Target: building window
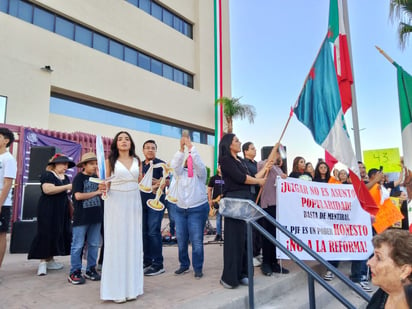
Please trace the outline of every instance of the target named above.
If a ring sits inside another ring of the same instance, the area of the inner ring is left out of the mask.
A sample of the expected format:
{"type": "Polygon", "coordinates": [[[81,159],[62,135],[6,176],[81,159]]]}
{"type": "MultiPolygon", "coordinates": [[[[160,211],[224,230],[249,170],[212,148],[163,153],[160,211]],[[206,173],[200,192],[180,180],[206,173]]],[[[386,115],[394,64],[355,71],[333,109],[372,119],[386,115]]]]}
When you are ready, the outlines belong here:
{"type": "MultiPolygon", "coordinates": [[[[29,2],[22,0],[0,0],[0,11],[16,17],[20,19],[43,28],[87,46],[93,48],[111,56],[132,64],[168,79],[174,81],[190,88],[194,88],[193,81],[193,75],[163,62],[155,58],[102,34],[78,24],[64,17],[60,16],[29,2]],[[165,65],[168,69],[164,69],[165,65]]],[[[148,5],[150,10],[151,6],[152,0],[136,0],[135,3],[148,5]]],[[[162,12],[164,13],[164,7],[162,12]]]]}
{"type": "Polygon", "coordinates": [[[7,99],[8,98],[4,96],[0,96],[0,123],[5,123],[6,117],[7,99]]]}
{"type": "MultiPolygon", "coordinates": [[[[182,130],[189,130],[191,137],[194,142],[210,145],[214,145],[214,135],[202,131],[190,129],[173,124],[151,119],[138,115],[122,112],[124,111],[99,106],[98,104],[56,94],[52,94],[50,100],[50,113],[62,115],[69,117],[115,126],[121,125],[123,128],[179,139],[181,138],[182,130]]],[[[0,95],[0,109],[1,107],[2,98],[0,95]]]]}
{"type": "Polygon", "coordinates": [[[149,14],[188,37],[193,39],[193,25],[183,19],[164,7],[159,3],[155,1],[151,0],[125,0],[129,3],[139,8],[145,12],[149,14]]]}

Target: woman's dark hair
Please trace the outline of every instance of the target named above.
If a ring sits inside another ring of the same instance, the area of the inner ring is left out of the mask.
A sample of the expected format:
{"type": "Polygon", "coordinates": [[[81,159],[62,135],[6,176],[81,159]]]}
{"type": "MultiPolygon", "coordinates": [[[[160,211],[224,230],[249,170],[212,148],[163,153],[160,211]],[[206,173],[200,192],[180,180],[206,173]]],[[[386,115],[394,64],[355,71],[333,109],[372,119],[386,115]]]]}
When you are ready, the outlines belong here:
{"type": "Polygon", "coordinates": [[[119,152],[117,147],[117,143],[119,135],[124,133],[128,136],[131,143],[131,146],[129,150],[129,155],[138,159],[140,165],[140,159],[135,152],[135,144],[130,134],[126,131],[119,131],[115,136],[112,142],[110,149],[111,150],[109,156],[109,163],[111,172],[113,173],[114,171],[115,164],[119,156],[119,152]]]}
{"type": "Polygon", "coordinates": [[[314,178],[317,179],[322,179],[320,171],[320,167],[321,165],[325,165],[327,169],[327,171],[325,175],[325,178],[328,182],[330,178],[330,169],[328,165],[323,161],[319,161],[321,162],[318,162],[315,168],[315,174],[314,178]]]}
{"type": "Polygon", "coordinates": [[[302,172],[299,169],[299,162],[301,159],[305,159],[303,157],[299,156],[298,156],[294,158],[293,163],[292,172],[302,172]]]}
{"type": "Polygon", "coordinates": [[[235,136],[235,134],[231,133],[226,133],[222,138],[219,143],[219,163],[221,163],[222,158],[231,155],[230,146],[232,143],[233,139],[235,136]]]}

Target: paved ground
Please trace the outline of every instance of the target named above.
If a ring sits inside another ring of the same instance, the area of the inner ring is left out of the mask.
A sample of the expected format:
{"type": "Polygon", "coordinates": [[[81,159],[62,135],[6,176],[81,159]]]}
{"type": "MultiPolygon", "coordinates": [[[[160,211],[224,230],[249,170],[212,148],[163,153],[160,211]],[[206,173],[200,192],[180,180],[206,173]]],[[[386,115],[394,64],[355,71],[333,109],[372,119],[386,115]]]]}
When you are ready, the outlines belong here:
{"type": "MultiPolygon", "coordinates": [[[[49,271],[47,276],[36,276],[38,261],[34,260],[27,260],[27,254],[11,254],[7,252],[0,274],[0,308],[98,308],[103,307],[108,308],[120,306],[111,302],[104,302],[99,299],[99,292],[100,286],[99,282],[88,281],[83,285],[75,286],[68,283],[67,279],[69,268],[69,257],[56,257],[57,261],[64,263],[64,269],[56,271],[49,271]]],[[[136,307],[143,308],[189,308],[198,303],[197,309],[211,307],[216,308],[226,303],[230,303],[232,298],[243,297],[248,293],[247,287],[240,287],[235,290],[225,290],[219,283],[222,268],[223,246],[219,244],[205,244],[205,253],[204,278],[195,281],[193,271],[182,276],[174,276],[174,270],[178,269],[177,246],[163,246],[166,273],[153,277],[144,277],[144,294],[135,301],[121,305],[128,308],[136,307]],[[209,302],[214,305],[208,306],[209,302]]],[[[265,277],[261,275],[260,271],[256,271],[256,288],[259,284],[258,277],[269,285],[276,277],[265,277]]],[[[212,240],[215,236],[206,236],[206,240],[212,240]]],[[[289,268],[294,266],[291,262],[287,262],[289,268]]]]}

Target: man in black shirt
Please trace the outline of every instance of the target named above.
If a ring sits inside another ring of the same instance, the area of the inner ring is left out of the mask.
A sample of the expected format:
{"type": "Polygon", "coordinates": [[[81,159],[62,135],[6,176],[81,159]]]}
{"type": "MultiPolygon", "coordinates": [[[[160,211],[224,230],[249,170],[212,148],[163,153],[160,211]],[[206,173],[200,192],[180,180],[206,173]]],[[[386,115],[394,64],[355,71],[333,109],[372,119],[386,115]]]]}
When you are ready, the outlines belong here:
{"type": "MultiPolygon", "coordinates": [[[[243,161],[247,168],[249,175],[254,177],[257,173],[257,161],[254,160],[256,156],[256,148],[252,142],[247,142],[242,145],[242,150],[244,158],[243,161]]],[[[261,262],[259,258],[262,246],[262,237],[260,233],[253,228],[253,263],[255,267],[260,266],[261,262]]],[[[253,201],[257,202],[256,201],[257,196],[261,186],[255,185],[257,186],[251,186],[251,192],[253,197],[253,201]]]]}
{"type": "MultiPolygon", "coordinates": [[[[156,198],[156,192],[160,185],[161,179],[163,176],[163,167],[158,167],[153,169],[152,191],[149,193],[141,192],[142,205],[143,211],[143,219],[142,223],[143,227],[144,274],[146,276],[155,276],[164,273],[165,271],[163,264],[162,245],[161,224],[164,213],[164,209],[162,210],[153,209],[147,205],[147,200],[156,198]]],[[[143,145],[143,152],[145,159],[142,163],[142,168],[143,176],[146,174],[150,167],[151,161],[153,165],[159,163],[164,163],[164,161],[156,158],[157,146],[154,140],[146,140],[143,145]]],[[[161,194],[160,200],[165,206],[165,195],[161,194]]]]}

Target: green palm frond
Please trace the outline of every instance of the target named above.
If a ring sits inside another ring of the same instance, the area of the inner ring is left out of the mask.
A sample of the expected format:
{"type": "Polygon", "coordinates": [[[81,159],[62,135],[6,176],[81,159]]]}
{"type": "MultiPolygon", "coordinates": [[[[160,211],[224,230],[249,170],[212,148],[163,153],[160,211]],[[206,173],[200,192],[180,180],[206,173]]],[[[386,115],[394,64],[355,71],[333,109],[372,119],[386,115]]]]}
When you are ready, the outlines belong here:
{"type": "Polygon", "coordinates": [[[238,118],[243,119],[247,118],[250,123],[254,123],[254,119],[256,115],[255,107],[251,105],[247,104],[242,104],[240,101],[241,97],[237,98],[233,97],[233,98],[222,97],[222,98],[216,100],[216,103],[221,103],[223,106],[223,113],[228,125],[229,134],[232,128],[233,119],[238,118]]]}
{"type": "Polygon", "coordinates": [[[412,0],[390,0],[390,17],[393,23],[395,19],[399,21],[399,25],[398,30],[400,47],[403,49],[405,46],[410,33],[412,32],[412,0]]]}

